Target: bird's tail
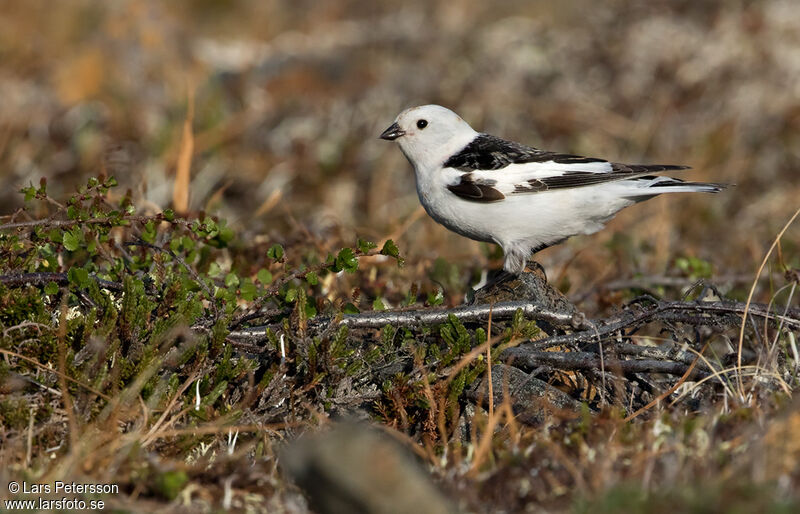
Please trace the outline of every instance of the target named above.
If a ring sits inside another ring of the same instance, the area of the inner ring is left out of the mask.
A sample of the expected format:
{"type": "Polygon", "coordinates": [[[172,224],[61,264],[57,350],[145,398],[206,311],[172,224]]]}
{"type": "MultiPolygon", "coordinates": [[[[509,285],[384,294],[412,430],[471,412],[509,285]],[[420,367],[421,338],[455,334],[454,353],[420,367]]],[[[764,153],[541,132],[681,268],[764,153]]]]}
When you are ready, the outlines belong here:
{"type": "Polygon", "coordinates": [[[631,199],[637,201],[642,201],[664,193],[680,193],[691,192],[718,193],[730,185],[730,184],[698,182],[689,182],[670,177],[659,176],[657,177],[650,176],[646,177],[642,177],[634,181],[628,181],[632,187],[629,193],[631,199]]]}

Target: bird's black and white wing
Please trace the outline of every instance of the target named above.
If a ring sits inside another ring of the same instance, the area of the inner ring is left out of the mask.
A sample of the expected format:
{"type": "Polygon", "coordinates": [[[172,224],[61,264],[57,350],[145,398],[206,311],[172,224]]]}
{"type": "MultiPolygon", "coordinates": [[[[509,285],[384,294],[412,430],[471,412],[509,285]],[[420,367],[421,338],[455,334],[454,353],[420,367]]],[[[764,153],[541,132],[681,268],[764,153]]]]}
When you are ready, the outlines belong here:
{"type": "Polygon", "coordinates": [[[684,184],[681,180],[665,177],[652,177],[653,173],[689,169],[685,166],[667,165],[630,165],[611,162],[601,159],[545,151],[486,134],[479,134],[466,146],[447,160],[442,167],[446,170],[452,170],[452,183],[447,186],[452,193],[466,200],[485,202],[499,201],[510,195],[529,194],[555,190],[576,188],[621,180],[640,179],[650,181],[650,187],[684,184]]]}

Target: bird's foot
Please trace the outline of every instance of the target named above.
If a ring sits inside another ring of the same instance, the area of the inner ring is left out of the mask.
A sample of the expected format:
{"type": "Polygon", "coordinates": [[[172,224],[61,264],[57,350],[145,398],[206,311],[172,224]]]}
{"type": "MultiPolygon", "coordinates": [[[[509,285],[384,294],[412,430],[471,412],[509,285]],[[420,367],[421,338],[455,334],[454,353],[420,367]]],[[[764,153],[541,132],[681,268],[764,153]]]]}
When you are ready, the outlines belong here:
{"type": "Polygon", "coordinates": [[[482,284],[480,283],[473,288],[475,292],[479,291],[483,293],[490,291],[511,291],[510,283],[518,276],[501,268],[501,270],[494,270],[489,272],[486,282],[482,284]]]}
{"type": "Polygon", "coordinates": [[[548,282],[546,272],[543,266],[539,263],[530,259],[526,264],[524,272],[530,272],[537,273],[541,274],[545,281],[548,282]]]}

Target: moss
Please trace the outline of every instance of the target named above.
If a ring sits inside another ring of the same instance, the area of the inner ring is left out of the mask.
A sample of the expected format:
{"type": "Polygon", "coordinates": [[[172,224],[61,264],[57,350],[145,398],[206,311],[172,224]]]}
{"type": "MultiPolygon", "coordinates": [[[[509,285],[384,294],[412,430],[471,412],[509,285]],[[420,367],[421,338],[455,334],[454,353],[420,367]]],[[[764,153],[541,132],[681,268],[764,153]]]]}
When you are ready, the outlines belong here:
{"type": "Polygon", "coordinates": [[[182,470],[177,470],[173,471],[168,471],[158,474],[155,478],[155,482],[154,486],[156,491],[164,498],[171,501],[177,497],[188,481],[189,478],[186,472],[182,470]]]}
{"type": "Polygon", "coordinates": [[[30,407],[28,402],[23,398],[12,398],[3,399],[0,403],[0,423],[5,427],[16,430],[21,430],[28,426],[30,418],[30,407]]]}
{"type": "Polygon", "coordinates": [[[579,500],[574,504],[573,512],[579,514],[592,512],[599,514],[616,512],[637,513],[661,513],[678,512],[705,513],[724,512],[737,513],[762,512],[780,514],[797,512],[800,508],[800,503],[782,498],[774,484],[755,484],[744,482],[722,482],[713,481],[703,484],[688,484],[680,487],[661,488],[648,492],[633,484],[624,484],[613,487],[599,498],[591,500],[579,500]]]}

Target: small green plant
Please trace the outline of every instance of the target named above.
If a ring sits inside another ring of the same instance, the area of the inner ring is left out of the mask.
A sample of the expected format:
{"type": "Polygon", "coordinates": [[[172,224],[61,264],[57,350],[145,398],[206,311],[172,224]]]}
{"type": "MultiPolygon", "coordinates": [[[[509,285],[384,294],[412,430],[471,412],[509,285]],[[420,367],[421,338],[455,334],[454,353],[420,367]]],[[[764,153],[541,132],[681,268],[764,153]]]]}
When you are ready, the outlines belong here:
{"type": "Polygon", "coordinates": [[[702,278],[710,278],[713,273],[713,266],[709,261],[692,256],[687,257],[680,257],[675,260],[675,267],[683,274],[692,280],[696,280],[702,278]]]}

